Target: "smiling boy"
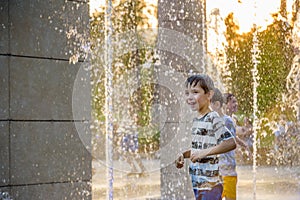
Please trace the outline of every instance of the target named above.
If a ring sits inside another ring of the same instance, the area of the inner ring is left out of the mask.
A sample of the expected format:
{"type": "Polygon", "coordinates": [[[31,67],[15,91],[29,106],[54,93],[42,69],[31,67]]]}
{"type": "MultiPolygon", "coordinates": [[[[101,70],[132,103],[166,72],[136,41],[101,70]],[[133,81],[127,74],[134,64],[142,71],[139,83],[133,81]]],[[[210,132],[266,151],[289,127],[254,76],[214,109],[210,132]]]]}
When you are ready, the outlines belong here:
{"type": "Polygon", "coordinates": [[[224,126],[223,119],[219,116],[217,112],[211,110],[210,106],[210,102],[214,92],[214,85],[212,80],[209,76],[202,74],[198,75],[193,75],[188,78],[186,82],[186,88],[185,92],[186,98],[186,102],[190,107],[192,111],[197,111],[198,115],[193,121],[192,130],[192,142],[190,150],[183,152],[175,161],[176,168],[182,168],[184,165],[184,158],[190,158],[189,173],[191,177],[194,194],[196,200],[221,200],[223,188],[219,175],[218,160],[218,154],[227,152],[236,148],[235,140],[229,130],[224,126]]]}

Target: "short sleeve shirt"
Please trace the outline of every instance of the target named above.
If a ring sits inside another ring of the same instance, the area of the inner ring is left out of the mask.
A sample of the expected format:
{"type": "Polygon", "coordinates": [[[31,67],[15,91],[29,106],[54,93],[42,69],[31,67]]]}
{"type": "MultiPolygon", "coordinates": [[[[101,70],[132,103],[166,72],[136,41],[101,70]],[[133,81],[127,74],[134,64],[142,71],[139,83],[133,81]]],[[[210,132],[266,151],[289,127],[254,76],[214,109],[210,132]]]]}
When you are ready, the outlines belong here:
{"type": "MultiPolygon", "coordinates": [[[[235,151],[233,150],[220,155],[219,158],[219,166],[220,174],[223,176],[237,176],[236,167],[235,151]]],[[[225,126],[226,126],[235,138],[236,135],[236,127],[234,122],[230,116],[225,115],[223,118],[224,118],[225,126]]]]}
{"type": "MultiPolygon", "coordinates": [[[[225,126],[223,119],[219,116],[217,112],[213,111],[200,118],[196,118],[193,120],[192,131],[192,144],[191,151],[199,149],[206,149],[215,146],[228,139],[233,138],[231,133],[225,126]]],[[[213,155],[201,159],[193,163],[191,162],[189,166],[189,173],[191,177],[193,189],[200,190],[209,190],[216,185],[221,182],[219,175],[218,159],[218,155],[213,155]]]]}

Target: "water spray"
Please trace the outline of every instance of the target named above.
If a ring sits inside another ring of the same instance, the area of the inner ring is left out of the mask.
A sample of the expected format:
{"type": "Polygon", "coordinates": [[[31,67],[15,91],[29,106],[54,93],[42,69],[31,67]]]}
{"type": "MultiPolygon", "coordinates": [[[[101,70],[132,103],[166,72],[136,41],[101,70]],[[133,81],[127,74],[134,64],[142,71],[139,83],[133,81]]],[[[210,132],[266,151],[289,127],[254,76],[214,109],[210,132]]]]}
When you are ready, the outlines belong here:
{"type": "Polygon", "coordinates": [[[253,200],[256,200],[256,188],[257,160],[257,135],[258,125],[258,123],[259,125],[257,113],[258,115],[257,95],[257,88],[259,84],[258,83],[259,78],[258,71],[257,67],[259,63],[259,55],[260,51],[259,48],[258,33],[258,29],[256,21],[257,21],[257,17],[256,12],[257,8],[256,1],[254,3],[254,11],[255,9],[254,16],[254,22],[253,26],[254,30],[253,37],[252,58],[253,66],[252,72],[253,82],[253,142],[253,192],[253,200]]]}
{"type": "Polygon", "coordinates": [[[112,34],[113,30],[112,23],[112,0],[106,0],[106,4],[105,27],[105,113],[106,147],[106,160],[107,166],[106,170],[107,184],[107,200],[113,200],[113,106],[112,101],[113,93],[112,78],[113,80],[112,65],[112,58],[113,54],[112,41],[112,34]]]}

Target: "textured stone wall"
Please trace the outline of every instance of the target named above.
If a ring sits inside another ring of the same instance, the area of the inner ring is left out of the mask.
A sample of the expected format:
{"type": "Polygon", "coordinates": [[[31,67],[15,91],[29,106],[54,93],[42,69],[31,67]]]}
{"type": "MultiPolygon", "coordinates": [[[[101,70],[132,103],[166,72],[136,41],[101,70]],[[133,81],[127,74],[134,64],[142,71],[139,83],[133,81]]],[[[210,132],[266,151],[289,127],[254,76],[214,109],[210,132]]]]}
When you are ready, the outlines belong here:
{"type": "Polygon", "coordinates": [[[79,69],[86,64],[81,56],[76,64],[69,64],[69,58],[81,49],[79,49],[81,39],[88,34],[88,5],[86,1],[22,0],[1,0],[0,5],[0,93],[1,98],[0,105],[0,191],[7,191],[14,200],[57,199],[91,199],[91,155],[86,149],[76,128],[75,124],[85,128],[87,135],[89,131],[87,121],[90,116],[74,117],[72,107],[74,84],[79,69]]]}
{"type": "Polygon", "coordinates": [[[204,64],[206,60],[205,56],[206,42],[205,43],[206,34],[204,20],[205,22],[205,1],[186,0],[180,1],[176,1],[158,0],[158,20],[159,24],[158,41],[158,46],[161,64],[157,68],[159,86],[158,88],[159,100],[161,104],[166,105],[167,118],[161,131],[160,145],[161,153],[161,199],[194,199],[191,186],[191,182],[188,173],[188,160],[186,160],[186,167],[182,169],[176,169],[174,162],[179,153],[189,148],[190,142],[189,136],[192,118],[191,112],[185,103],[184,82],[191,72],[198,73],[204,72],[205,67],[204,64]]]}

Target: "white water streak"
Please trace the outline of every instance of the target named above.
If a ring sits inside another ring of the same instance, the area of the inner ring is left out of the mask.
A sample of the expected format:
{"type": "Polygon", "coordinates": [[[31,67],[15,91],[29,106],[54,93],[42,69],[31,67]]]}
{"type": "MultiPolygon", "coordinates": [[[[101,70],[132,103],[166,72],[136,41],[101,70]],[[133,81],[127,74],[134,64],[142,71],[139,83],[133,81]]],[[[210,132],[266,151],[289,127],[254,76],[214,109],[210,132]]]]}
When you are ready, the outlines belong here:
{"type": "Polygon", "coordinates": [[[107,187],[107,191],[106,195],[108,200],[113,200],[113,106],[112,102],[113,92],[112,81],[113,77],[112,68],[112,59],[113,55],[112,42],[112,34],[113,30],[112,25],[112,0],[106,0],[106,5],[105,28],[105,118],[106,140],[106,159],[107,167],[106,171],[107,187]]]}
{"type": "Polygon", "coordinates": [[[260,54],[259,46],[258,35],[257,20],[256,12],[257,8],[256,4],[257,2],[255,0],[254,7],[255,12],[254,15],[254,28],[255,30],[253,34],[253,38],[252,57],[253,67],[252,71],[253,81],[253,142],[254,140],[253,147],[253,200],[256,200],[256,185],[257,177],[256,179],[257,171],[257,131],[259,127],[258,126],[259,123],[257,113],[258,115],[257,95],[257,88],[259,84],[258,82],[259,78],[258,71],[257,67],[259,62],[259,52],[260,54]]]}

